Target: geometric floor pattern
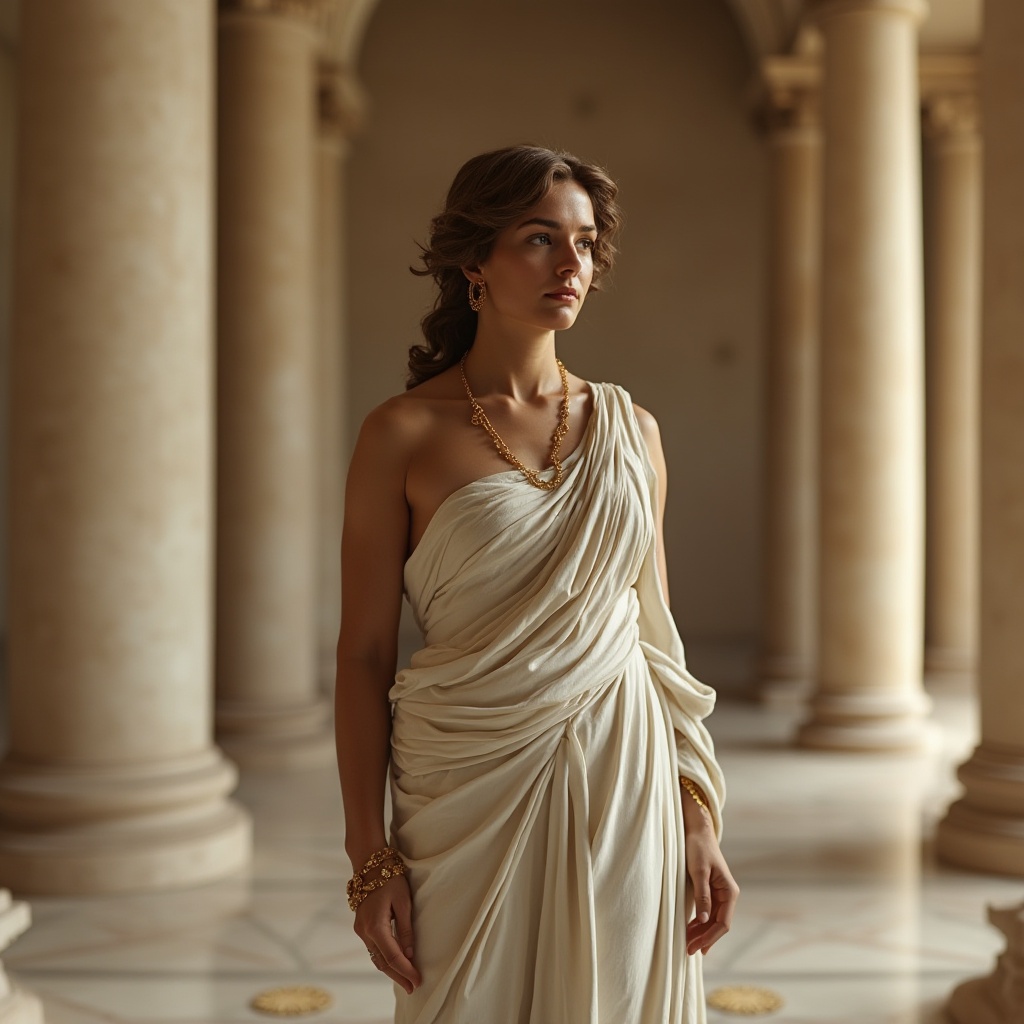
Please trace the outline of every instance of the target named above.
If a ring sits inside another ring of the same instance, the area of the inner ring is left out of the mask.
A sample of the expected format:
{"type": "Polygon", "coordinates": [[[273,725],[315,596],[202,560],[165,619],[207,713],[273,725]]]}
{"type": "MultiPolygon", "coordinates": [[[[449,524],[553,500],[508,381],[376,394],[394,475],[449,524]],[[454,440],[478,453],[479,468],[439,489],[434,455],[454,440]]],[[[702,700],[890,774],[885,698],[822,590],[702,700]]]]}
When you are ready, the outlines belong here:
{"type": "MultiPolygon", "coordinates": [[[[766,986],[783,996],[785,1007],[763,1019],[785,1024],[939,1024],[951,988],[965,978],[988,973],[1001,947],[1001,936],[986,924],[986,905],[1020,902],[1024,881],[962,872],[937,863],[931,846],[935,825],[958,790],[953,771],[976,743],[975,713],[971,696],[952,687],[934,692],[933,743],[919,754],[861,756],[797,751],[790,744],[799,713],[722,700],[710,723],[729,784],[725,853],[743,891],[733,930],[705,959],[705,989],[728,985],[766,986]]],[[[337,1024],[384,1024],[392,1019],[392,988],[377,975],[352,931],[343,888],[350,869],[344,854],[339,792],[333,766],[286,775],[244,777],[238,795],[255,820],[255,857],[246,875],[183,891],[114,897],[31,899],[34,925],[5,952],[4,963],[16,983],[42,998],[48,1024],[221,1024],[268,1019],[248,1007],[256,992],[282,985],[316,985],[332,995],[333,1006],[304,1020],[337,1024]]],[[[742,1019],[709,1009],[710,1023],[742,1019]]]]}

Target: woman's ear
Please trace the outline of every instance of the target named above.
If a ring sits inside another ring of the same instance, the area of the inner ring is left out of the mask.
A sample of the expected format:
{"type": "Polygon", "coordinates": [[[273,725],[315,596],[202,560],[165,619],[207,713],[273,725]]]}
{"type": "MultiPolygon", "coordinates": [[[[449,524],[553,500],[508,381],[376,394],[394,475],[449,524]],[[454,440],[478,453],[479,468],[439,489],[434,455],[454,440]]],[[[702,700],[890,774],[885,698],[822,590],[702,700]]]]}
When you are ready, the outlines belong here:
{"type": "Polygon", "coordinates": [[[477,284],[483,284],[483,276],[478,266],[464,266],[460,268],[468,281],[477,284]]]}

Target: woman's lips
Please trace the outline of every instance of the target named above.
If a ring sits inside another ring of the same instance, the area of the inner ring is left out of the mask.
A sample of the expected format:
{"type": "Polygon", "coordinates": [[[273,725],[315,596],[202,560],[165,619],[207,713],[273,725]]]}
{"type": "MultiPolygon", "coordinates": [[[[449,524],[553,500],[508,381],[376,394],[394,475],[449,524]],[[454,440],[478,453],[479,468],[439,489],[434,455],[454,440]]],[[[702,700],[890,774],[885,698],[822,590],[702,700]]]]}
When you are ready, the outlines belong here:
{"type": "Polygon", "coordinates": [[[564,289],[555,292],[547,293],[547,296],[562,301],[571,301],[577,299],[577,294],[575,290],[571,289],[564,289]]]}

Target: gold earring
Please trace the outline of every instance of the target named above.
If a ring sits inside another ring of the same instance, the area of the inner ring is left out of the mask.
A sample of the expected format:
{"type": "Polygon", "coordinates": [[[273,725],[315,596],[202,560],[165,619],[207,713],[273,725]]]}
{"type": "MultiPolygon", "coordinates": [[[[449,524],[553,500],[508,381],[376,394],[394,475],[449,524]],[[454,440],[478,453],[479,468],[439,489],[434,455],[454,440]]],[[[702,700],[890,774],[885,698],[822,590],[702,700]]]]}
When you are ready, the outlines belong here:
{"type": "Polygon", "coordinates": [[[473,311],[479,312],[483,306],[487,294],[486,283],[483,281],[478,282],[470,281],[468,290],[469,304],[473,311]]]}

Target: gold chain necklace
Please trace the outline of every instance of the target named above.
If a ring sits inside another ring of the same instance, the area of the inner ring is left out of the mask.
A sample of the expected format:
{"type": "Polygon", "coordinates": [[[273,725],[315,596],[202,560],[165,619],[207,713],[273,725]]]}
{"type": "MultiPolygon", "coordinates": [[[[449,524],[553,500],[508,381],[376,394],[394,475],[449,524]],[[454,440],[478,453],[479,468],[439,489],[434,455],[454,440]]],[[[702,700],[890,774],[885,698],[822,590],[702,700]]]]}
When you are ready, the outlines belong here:
{"type": "Polygon", "coordinates": [[[460,370],[464,386],[472,408],[471,423],[482,427],[491,438],[499,454],[519,470],[530,484],[542,490],[553,490],[559,486],[563,478],[563,469],[559,454],[561,443],[568,429],[569,413],[569,389],[567,373],[561,361],[556,359],[562,386],[563,398],[560,408],[559,421],[552,437],[552,446],[550,454],[550,461],[555,470],[555,476],[550,480],[543,480],[537,472],[524,465],[495,430],[470,388],[464,369],[465,355],[460,362],[460,370]]]}

